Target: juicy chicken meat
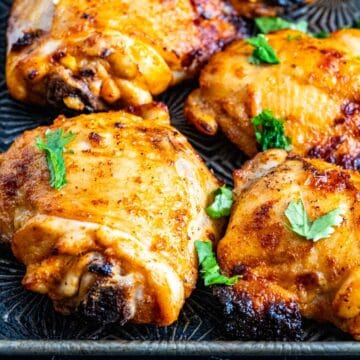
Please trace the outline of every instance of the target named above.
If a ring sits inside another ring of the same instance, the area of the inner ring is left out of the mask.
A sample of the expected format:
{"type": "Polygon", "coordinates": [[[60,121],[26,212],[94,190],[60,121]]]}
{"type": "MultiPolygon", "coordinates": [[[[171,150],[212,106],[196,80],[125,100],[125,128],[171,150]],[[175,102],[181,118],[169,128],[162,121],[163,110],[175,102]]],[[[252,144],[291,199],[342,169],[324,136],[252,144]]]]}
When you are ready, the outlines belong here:
{"type": "Polygon", "coordinates": [[[76,110],[100,110],[124,104],[138,105],[152,102],[152,95],[157,95],[182,79],[192,77],[198,68],[209,56],[238,35],[237,25],[240,21],[235,18],[232,7],[220,0],[130,0],[57,0],[14,0],[8,27],[7,83],[12,96],[19,100],[37,104],[63,106],[76,110]]]}
{"type": "Polygon", "coordinates": [[[213,190],[219,186],[218,182],[183,136],[171,126],[165,106],[151,104],[136,109],[136,114],[117,112],[81,116],[70,119],[59,117],[49,129],[53,130],[61,128],[67,133],[71,131],[76,135],[66,148],[73,151],[64,153],[67,183],[60,191],[50,188],[49,172],[44,153],[36,147],[37,137],[43,137],[47,127],[42,127],[27,132],[18,138],[9,150],[0,156],[0,233],[4,241],[10,242],[14,255],[27,266],[23,284],[29,290],[49,295],[57,311],[66,314],[77,312],[87,317],[105,322],[118,322],[153,323],[159,325],[168,325],[176,320],[185,300],[194,288],[197,277],[197,264],[194,241],[200,239],[217,240],[223,223],[210,219],[204,211],[213,190]]]}
{"type": "Polygon", "coordinates": [[[258,155],[241,169],[234,172],[235,187],[234,192],[235,201],[225,237],[220,240],[217,250],[218,259],[223,272],[229,275],[239,274],[243,277],[232,287],[217,287],[215,292],[224,306],[228,330],[235,336],[265,339],[299,339],[301,334],[301,320],[300,313],[307,318],[332,322],[342,330],[350,333],[355,339],[360,340],[360,205],[359,201],[360,179],[358,172],[346,170],[318,159],[306,159],[289,155],[283,150],[271,150],[258,155]],[[301,237],[291,230],[289,223],[284,213],[290,202],[303,199],[306,211],[311,221],[339,207],[343,209],[342,222],[329,237],[313,242],[301,237]]]}
{"type": "Polygon", "coordinates": [[[294,5],[301,5],[313,2],[315,0],[231,0],[231,2],[238,14],[248,17],[263,16],[275,16],[287,10],[291,9],[294,5]]]}
{"type": "Polygon", "coordinates": [[[296,31],[286,30],[267,35],[268,40],[280,59],[280,65],[251,65],[248,60],[253,51],[253,47],[244,41],[238,41],[229,46],[224,52],[215,55],[201,73],[200,88],[194,91],[187,100],[186,111],[187,117],[202,131],[211,135],[217,131],[218,123],[229,139],[233,142],[249,156],[254,156],[259,149],[257,144],[251,119],[266,109],[271,110],[276,117],[285,119],[285,133],[291,140],[294,153],[303,156],[322,158],[332,163],[336,163],[348,168],[358,169],[360,165],[360,79],[359,75],[360,71],[360,30],[352,29],[344,29],[332,34],[328,39],[317,39],[296,31]]]}

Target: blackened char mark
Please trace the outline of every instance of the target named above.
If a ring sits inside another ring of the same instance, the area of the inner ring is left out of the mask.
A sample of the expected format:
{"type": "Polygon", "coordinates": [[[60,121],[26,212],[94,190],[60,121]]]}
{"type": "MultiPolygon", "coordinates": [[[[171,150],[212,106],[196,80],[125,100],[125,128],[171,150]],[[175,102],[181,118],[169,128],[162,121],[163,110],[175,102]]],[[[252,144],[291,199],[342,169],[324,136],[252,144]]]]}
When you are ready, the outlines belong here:
{"type": "Polygon", "coordinates": [[[0,186],[5,196],[10,198],[15,196],[17,194],[18,188],[18,180],[16,174],[6,174],[8,175],[4,175],[0,176],[0,186]]]}
{"type": "Polygon", "coordinates": [[[118,285],[101,281],[97,281],[89,291],[87,295],[78,308],[79,315],[85,317],[85,319],[102,324],[119,323],[122,325],[126,323],[132,316],[128,304],[128,300],[122,288],[118,285]]]}
{"type": "Polygon", "coordinates": [[[250,20],[244,18],[240,16],[235,13],[229,13],[226,17],[227,20],[234,26],[237,31],[237,38],[244,38],[242,37],[250,36],[253,30],[251,29],[252,23],[248,21],[250,20]]]}
{"type": "Polygon", "coordinates": [[[314,147],[309,150],[308,155],[311,158],[317,158],[322,159],[335,165],[337,161],[336,156],[336,152],[339,148],[341,144],[343,144],[346,139],[344,136],[335,136],[331,138],[329,142],[322,146],[318,145],[314,147]]]}
{"type": "Polygon", "coordinates": [[[359,112],[360,108],[360,106],[359,104],[354,102],[349,101],[347,102],[341,106],[341,110],[343,114],[347,117],[350,117],[359,112]]]}
{"type": "Polygon", "coordinates": [[[346,169],[355,170],[360,170],[360,153],[355,154],[343,154],[337,155],[337,151],[341,145],[346,141],[346,136],[333,136],[328,143],[322,146],[315,146],[309,150],[308,155],[311,158],[319,158],[324,160],[330,163],[339,165],[346,169]]]}
{"type": "Polygon", "coordinates": [[[81,92],[77,89],[70,86],[60,77],[56,76],[50,76],[47,86],[47,92],[46,96],[47,98],[47,102],[51,105],[57,108],[61,108],[64,107],[63,99],[69,96],[77,97],[81,98],[81,92]]]}
{"type": "Polygon", "coordinates": [[[90,264],[88,268],[90,272],[103,276],[111,276],[112,274],[112,264],[104,262],[99,261],[95,261],[90,264]]]}
{"type": "Polygon", "coordinates": [[[79,73],[81,77],[94,77],[95,75],[95,71],[93,69],[89,68],[84,68],[86,69],[81,69],[79,73]]]}
{"type": "Polygon", "coordinates": [[[229,337],[244,340],[267,340],[290,341],[300,341],[303,336],[301,315],[298,308],[297,304],[294,303],[276,302],[268,304],[262,312],[259,312],[254,309],[253,303],[246,293],[235,293],[232,287],[224,286],[218,286],[213,289],[214,295],[218,300],[222,306],[223,311],[225,331],[229,337]]]}
{"type": "Polygon", "coordinates": [[[83,102],[85,106],[84,112],[90,113],[90,112],[106,110],[106,108],[101,100],[94,96],[86,87],[86,85],[82,85],[80,81],[79,82],[80,88],[85,89],[82,90],[75,88],[65,82],[60,76],[54,75],[50,75],[48,80],[46,97],[48,104],[61,109],[65,107],[64,104],[63,99],[70,96],[79,98],[83,102]]]}
{"type": "Polygon", "coordinates": [[[349,154],[344,154],[340,156],[337,162],[337,164],[341,166],[346,169],[353,170],[360,170],[360,153],[359,153],[355,156],[353,156],[349,154]]]}
{"type": "Polygon", "coordinates": [[[24,33],[22,37],[18,38],[16,42],[12,44],[11,51],[15,51],[15,52],[19,51],[28,46],[32,45],[36,39],[40,38],[44,33],[44,31],[40,29],[37,30],[25,32],[24,33]]]}
{"type": "Polygon", "coordinates": [[[199,34],[199,40],[201,45],[187,54],[182,61],[182,66],[188,68],[195,65],[196,71],[200,69],[201,64],[207,61],[212,54],[221,50],[226,45],[235,39],[243,37],[247,32],[246,24],[244,20],[236,14],[234,10],[227,1],[222,1],[220,5],[217,5],[217,2],[206,0],[190,0],[197,17],[194,21],[194,25],[198,28],[199,34]],[[227,37],[223,37],[219,28],[214,24],[221,19],[231,24],[232,24],[234,28],[233,34],[227,37]],[[221,6],[220,14],[217,6],[221,6]],[[214,23],[210,23],[213,19],[214,23]]]}

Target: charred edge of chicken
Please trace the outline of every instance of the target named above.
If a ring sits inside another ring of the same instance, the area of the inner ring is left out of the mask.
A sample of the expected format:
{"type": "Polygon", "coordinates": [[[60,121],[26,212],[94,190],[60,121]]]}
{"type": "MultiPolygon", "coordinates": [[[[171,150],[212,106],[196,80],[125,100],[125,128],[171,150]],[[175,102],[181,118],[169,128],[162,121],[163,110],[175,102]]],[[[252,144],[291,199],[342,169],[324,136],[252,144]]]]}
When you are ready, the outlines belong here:
{"type": "Polygon", "coordinates": [[[118,285],[114,284],[109,281],[98,280],[88,292],[86,298],[82,301],[77,310],[78,315],[89,321],[103,324],[118,323],[122,325],[132,318],[133,314],[128,305],[128,300],[122,288],[118,285]]]}
{"type": "Polygon", "coordinates": [[[91,94],[90,90],[88,90],[84,84],[85,90],[77,89],[66,83],[66,81],[59,76],[54,74],[50,74],[48,78],[47,87],[47,91],[46,95],[47,103],[55,107],[55,108],[64,109],[65,107],[63,100],[68,97],[72,97],[77,98],[84,104],[84,112],[89,113],[96,111],[101,111],[107,109],[102,101],[91,94]]]}
{"type": "Polygon", "coordinates": [[[228,1],[223,1],[221,4],[223,12],[220,18],[233,25],[235,31],[234,34],[226,38],[222,37],[218,32],[214,26],[208,26],[207,22],[215,17],[214,14],[206,10],[207,0],[191,0],[192,5],[198,17],[193,21],[199,30],[199,39],[201,43],[200,47],[189,52],[184,58],[181,65],[186,68],[195,66],[195,73],[199,72],[203,64],[208,61],[209,57],[213,54],[223,49],[228,44],[237,38],[241,38],[248,34],[249,34],[246,23],[243,18],[238,16],[228,1]]]}
{"type": "Polygon", "coordinates": [[[353,170],[360,170],[360,153],[357,153],[355,156],[350,154],[337,154],[339,147],[347,140],[345,136],[334,136],[325,144],[321,146],[319,145],[315,146],[309,150],[307,156],[313,158],[322,159],[330,163],[338,165],[346,169],[353,170]]]}
{"type": "Polygon", "coordinates": [[[246,293],[236,293],[232,287],[216,286],[213,290],[213,294],[221,304],[224,318],[225,330],[229,337],[244,340],[268,340],[291,341],[299,341],[303,338],[302,319],[297,304],[293,303],[278,302],[269,304],[260,314],[254,307],[253,303],[246,293]]]}
{"type": "Polygon", "coordinates": [[[18,38],[16,42],[12,44],[11,51],[18,52],[31,45],[39,38],[44,34],[44,31],[40,29],[36,29],[38,30],[24,32],[22,37],[18,38]]]}

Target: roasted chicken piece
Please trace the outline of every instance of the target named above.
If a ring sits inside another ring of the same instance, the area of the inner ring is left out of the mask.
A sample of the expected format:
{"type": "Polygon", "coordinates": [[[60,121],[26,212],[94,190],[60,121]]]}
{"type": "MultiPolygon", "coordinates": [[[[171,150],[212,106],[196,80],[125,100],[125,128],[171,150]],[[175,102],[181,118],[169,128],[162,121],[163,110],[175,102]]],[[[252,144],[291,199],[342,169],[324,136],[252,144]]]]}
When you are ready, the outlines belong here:
{"type": "Polygon", "coordinates": [[[77,312],[87,317],[106,322],[119,322],[152,323],[166,326],[176,320],[185,300],[194,288],[197,277],[197,264],[194,241],[198,239],[218,239],[223,223],[209,219],[205,211],[210,193],[220,185],[183,136],[169,124],[169,116],[164,105],[150,104],[132,110],[137,113],[116,112],[88,115],[67,119],[61,116],[49,127],[50,131],[63,130],[64,134],[74,133],[74,137],[68,145],[64,154],[67,184],[59,190],[50,187],[48,166],[44,152],[35,145],[45,136],[47,128],[42,127],[27,132],[18,138],[9,150],[0,156],[0,233],[3,240],[11,243],[13,254],[27,266],[23,284],[29,290],[49,295],[57,311],[66,314],[77,312]]]}
{"type": "Polygon", "coordinates": [[[247,17],[262,16],[275,16],[296,5],[301,5],[313,2],[315,0],[231,0],[231,2],[234,7],[239,14],[247,17]]]}
{"type": "Polygon", "coordinates": [[[276,117],[285,119],[285,134],[291,139],[293,152],[300,155],[324,159],[332,163],[336,163],[348,168],[358,169],[360,165],[360,79],[358,75],[360,71],[360,30],[352,29],[345,29],[334,33],[327,39],[317,39],[294,30],[284,30],[266,36],[281,62],[277,65],[262,64],[257,66],[249,63],[249,58],[254,50],[253,46],[243,41],[238,41],[229,46],[224,52],[215,55],[201,73],[200,88],[194,91],[187,100],[186,111],[187,117],[202,131],[208,134],[213,134],[217,131],[218,123],[229,139],[233,142],[249,156],[254,156],[259,149],[255,136],[251,119],[265,110],[271,110],[276,117]]]}
{"type": "Polygon", "coordinates": [[[226,235],[219,243],[217,250],[218,259],[223,272],[228,275],[241,274],[242,278],[232,287],[216,287],[215,292],[224,306],[228,331],[234,336],[255,339],[299,339],[301,335],[301,314],[307,318],[332,322],[342,330],[350,333],[355,339],[360,340],[360,205],[359,201],[360,179],[358,172],[346,170],[318,159],[306,159],[289,155],[283,150],[274,149],[258,155],[241,169],[234,172],[235,187],[234,192],[235,201],[226,235]],[[314,242],[298,235],[292,230],[285,212],[291,201],[303,200],[306,213],[312,221],[337,208],[342,210],[340,222],[327,237],[314,242]]]}
{"type": "Polygon", "coordinates": [[[80,111],[100,110],[125,104],[137,105],[152,102],[152,95],[157,95],[182,79],[192,77],[198,68],[209,56],[238,35],[238,26],[240,22],[235,16],[231,7],[221,0],[131,0],[77,0],[15,0],[13,5],[8,27],[7,85],[12,96],[19,100],[37,104],[63,106],[80,111]]]}

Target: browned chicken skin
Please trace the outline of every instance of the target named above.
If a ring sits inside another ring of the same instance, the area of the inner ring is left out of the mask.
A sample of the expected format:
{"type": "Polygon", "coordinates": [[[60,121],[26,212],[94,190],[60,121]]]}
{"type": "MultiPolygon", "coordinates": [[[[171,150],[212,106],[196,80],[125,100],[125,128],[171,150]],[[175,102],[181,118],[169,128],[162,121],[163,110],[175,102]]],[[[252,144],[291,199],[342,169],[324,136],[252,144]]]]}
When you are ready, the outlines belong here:
{"type": "Polygon", "coordinates": [[[67,0],[15,0],[9,21],[8,32],[7,82],[11,95],[19,100],[43,105],[47,103],[58,106],[65,106],[77,110],[100,110],[125,104],[138,105],[151,102],[153,96],[165,91],[168,87],[185,78],[192,77],[198,68],[209,56],[238,35],[237,27],[231,21],[236,20],[232,8],[225,2],[218,0],[146,0],[81,0],[77,1],[67,0]]]}
{"type": "Polygon", "coordinates": [[[254,48],[244,41],[236,41],[221,53],[215,55],[201,73],[200,82],[200,89],[195,90],[188,98],[186,108],[187,117],[202,131],[211,135],[217,131],[218,124],[229,138],[233,142],[249,156],[254,156],[258,150],[251,119],[266,109],[271,110],[276,117],[285,119],[285,133],[291,140],[294,153],[304,156],[322,158],[330,162],[339,164],[347,168],[359,169],[360,139],[359,129],[360,123],[360,60],[358,55],[360,51],[360,30],[352,29],[344,29],[332,34],[327,39],[317,39],[296,31],[286,30],[267,35],[268,40],[280,59],[280,65],[251,65],[248,60],[254,48]]]}
{"type": "Polygon", "coordinates": [[[235,186],[234,191],[235,200],[226,235],[218,244],[217,255],[222,271],[228,275],[240,274],[244,277],[232,287],[219,287],[214,291],[224,306],[228,330],[232,335],[254,339],[299,339],[301,334],[300,313],[307,318],[331,322],[344,331],[349,332],[355,339],[360,340],[360,206],[359,202],[360,176],[357,172],[346,170],[317,159],[304,159],[290,156],[283,150],[271,150],[258,155],[234,173],[235,186]],[[342,222],[329,237],[313,242],[301,237],[291,230],[285,212],[290,202],[302,199],[307,213],[311,220],[339,207],[343,209],[342,222]]]}
{"type": "Polygon", "coordinates": [[[27,289],[49,295],[58,311],[67,315],[76,310],[88,317],[107,322],[120,322],[153,323],[159,325],[168,325],[176,320],[184,302],[194,288],[197,277],[197,266],[194,241],[200,239],[218,239],[223,222],[211,220],[204,211],[211,193],[220,185],[183,136],[169,124],[169,116],[164,105],[152,104],[134,109],[137,115],[124,112],[115,112],[81,116],[70,119],[59,117],[49,129],[53,130],[61,128],[67,133],[71,131],[76,135],[67,148],[73,151],[64,154],[66,169],[67,184],[60,190],[51,189],[49,182],[49,172],[43,152],[36,147],[36,137],[43,137],[47,127],[36,128],[19,137],[8,151],[0,156],[0,233],[4,241],[10,241],[15,256],[27,266],[23,284],[27,289]]]}
{"type": "Polygon", "coordinates": [[[290,8],[295,5],[299,5],[313,2],[315,0],[231,0],[231,2],[238,14],[248,17],[263,16],[275,16],[282,12],[286,9],[290,8]]]}

